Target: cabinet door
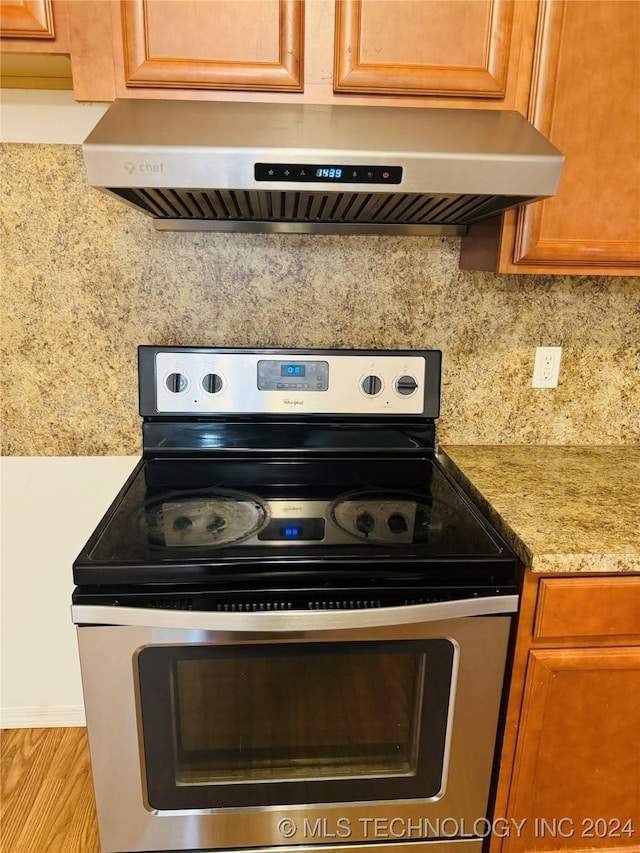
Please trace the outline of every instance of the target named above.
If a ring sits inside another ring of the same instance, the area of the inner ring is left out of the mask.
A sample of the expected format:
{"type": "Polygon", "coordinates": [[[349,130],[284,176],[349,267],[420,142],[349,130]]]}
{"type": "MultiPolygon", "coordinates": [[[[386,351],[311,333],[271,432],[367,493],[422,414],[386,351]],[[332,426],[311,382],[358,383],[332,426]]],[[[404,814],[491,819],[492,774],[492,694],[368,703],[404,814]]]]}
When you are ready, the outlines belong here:
{"type": "Polygon", "coordinates": [[[336,48],[334,89],[339,92],[440,95],[504,101],[506,96],[510,54],[514,45],[514,15],[525,11],[509,0],[389,0],[336,0],[336,48]]]}
{"type": "Polygon", "coordinates": [[[0,35],[2,39],[2,50],[10,52],[46,52],[64,53],[69,51],[66,16],[66,4],[57,0],[0,0],[0,35]]]}
{"type": "Polygon", "coordinates": [[[563,153],[566,161],[557,196],[529,205],[517,214],[506,213],[501,231],[500,223],[475,225],[463,242],[462,268],[492,268],[504,272],[549,272],[587,274],[640,274],[640,50],[637,43],[640,32],[640,3],[635,0],[548,0],[541,4],[529,118],[563,153]],[[485,254],[494,236],[493,253],[485,254]]]}
{"type": "Polygon", "coordinates": [[[302,86],[302,6],[300,0],[136,0],[125,0],[122,5],[122,31],[124,43],[125,81],[127,86],[247,89],[301,90],[302,86]]]}
{"type": "Polygon", "coordinates": [[[524,209],[519,219],[514,256],[515,262],[580,263],[604,267],[622,262],[640,264],[640,48],[640,2],[578,1],[550,2],[545,5],[542,23],[532,111],[532,121],[565,154],[566,162],[558,197],[524,209]]]}
{"type": "Polygon", "coordinates": [[[526,821],[520,837],[513,831],[501,849],[510,853],[522,851],[562,851],[594,849],[638,850],[640,822],[640,648],[537,650],[530,653],[507,817],[526,821]]]}
{"type": "Polygon", "coordinates": [[[0,24],[2,37],[37,39],[54,39],[55,33],[51,0],[3,0],[0,4],[0,24]]]}
{"type": "Polygon", "coordinates": [[[197,97],[216,90],[301,91],[303,75],[303,39],[304,7],[301,0],[109,0],[85,0],[70,4],[69,11],[74,90],[77,100],[111,100],[115,97],[197,97]]]}

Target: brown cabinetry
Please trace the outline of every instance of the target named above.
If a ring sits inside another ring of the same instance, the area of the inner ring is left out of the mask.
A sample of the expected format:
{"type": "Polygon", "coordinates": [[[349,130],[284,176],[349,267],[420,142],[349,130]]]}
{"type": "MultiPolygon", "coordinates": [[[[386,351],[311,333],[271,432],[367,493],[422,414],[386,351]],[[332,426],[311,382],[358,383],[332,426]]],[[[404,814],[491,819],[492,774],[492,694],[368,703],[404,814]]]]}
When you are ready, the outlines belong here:
{"type": "Polygon", "coordinates": [[[602,648],[532,650],[529,655],[526,686],[511,794],[508,809],[510,816],[520,821],[526,818],[521,837],[509,837],[503,851],[580,850],[592,848],[639,849],[640,790],[640,648],[602,648]]]}
{"type": "Polygon", "coordinates": [[[70,5],[71,54],[76,98],[80,100],[112,100],[116,97],[201,97],[214,91],[237,90],[282,92],[303,90],[303,42],[304,8],[303,0],[145,0],[86,0],[70,5]]]}
{"type": "Polygon", "coordinates": [[[640,3],[634,0],[543,0],[540,8],[528,118],[565,154],[566,162],[558,194],[553,198],[504,215],[504,219],[474,226],[463,242],[461,265],[465,269],[494,269],[502,272],[640,274],[640,51],[637,43],[640,32],[640,3]]]}
{"type": "Polygon", "coordinates": [[[502,0],[431,0],[427,3],[422,0],[338,0],[336,17],[334,89],[338,92],[435,95],[495,100],[502,105],[514,103],[522,25],[531,30],[533,4],[506,2],[502,0]]]}
{"type": "Polygon", "coordinates": [[[510,702],[511,731],[507,731],[496,814],[516,820],[522,828],[503,839],[493,839],[492,850],[507,853],[601,849],[621,851],[640,851],[640,577],[538,578],[528,575],[525,585],[510,702]]]}
{"type": "Polygon", "coordinates": [[[302,0],[217,0],[182,1],[177,9],[175,2],[164,0],[125,0],[121,6],[121,23],[124,51],[124,70],[125,84],[130,87],[153,86],[157,87],[196,88],[302,90],[302,0]]]}
{"type": "Polygon", "coordinates": [[[61,0],[0,0],[0,36],[2,40],[2,51],[9,52],[67,53],[69,49],[67,22],[67,4],[61,0]]]}
{"type": "Polygon", "coordinates": [[[2,88],[71,89],[71,69],[68,55],[70,50],[67,10],[68,6],[66,0],[0,0],[0,37],[2,88]]]}
{"type": "Polygon", "coordinates": [[[537,0],[387,0],[121,0],[86,0],[70,5],[75,90],[77,99],[110,100],[116,97],[226,98],[225,90],[236,90],[233,98],[264,99],[259,93],[278,93],[278,97],[315,102],[388,103],[388,95],[398,96],[402,103],[525,108],[533,48],[537,0]],[[90,73],[95,62],[102,68],[112,65],[106,76],[90,73]]]}

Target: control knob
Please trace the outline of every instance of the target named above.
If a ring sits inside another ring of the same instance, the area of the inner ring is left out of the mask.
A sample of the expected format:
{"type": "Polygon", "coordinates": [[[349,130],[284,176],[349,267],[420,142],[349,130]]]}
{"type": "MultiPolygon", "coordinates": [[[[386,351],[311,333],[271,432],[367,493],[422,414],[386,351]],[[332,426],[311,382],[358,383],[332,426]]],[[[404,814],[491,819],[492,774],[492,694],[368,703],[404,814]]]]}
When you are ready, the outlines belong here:
{"type": "Polygon", "coordinates": [[[407,521],[404,516],[398,513],[391,514],[387,521],[387,525],[390,531],[395,534],[402,534],[408,532],[408,526],[407,521]]]}
{"type": "Polygon", "coordinates": [[[188,382],[187,377],[183,374],[175,372],[167,376],[165,383],[168,390],[173,393],[181,393],[186,389],[188,382]]]}
{"type": "Polygon", "coordinates": [[[365,511],[359,514],[358,515],[355,520],[355,528],[366,536],[375,529],[375,519],[370,513],[365,511]]]}
{"type": "Polygon", "coordinates": [[[218,374],[212,373],[207,373],[202,380],[202,385],[205,391],[210,394],[217,394],[222,388],[223,384],[222,379],[218,374]]]}
{"type": "Polygon", "coordinates": [[[403,375],[396,379],[395,386],[397,393],[403,396],[409,396],[414,393],[418,386],[415,378],[409,375],[403,375]]]}
{"type": "Polygon", "coordinates": [[[369,396],[375,396],[381,391],[382,385],[381,378],[373,374],[365,376],[361,383],[361,386],[363,393],[369,396]]]}

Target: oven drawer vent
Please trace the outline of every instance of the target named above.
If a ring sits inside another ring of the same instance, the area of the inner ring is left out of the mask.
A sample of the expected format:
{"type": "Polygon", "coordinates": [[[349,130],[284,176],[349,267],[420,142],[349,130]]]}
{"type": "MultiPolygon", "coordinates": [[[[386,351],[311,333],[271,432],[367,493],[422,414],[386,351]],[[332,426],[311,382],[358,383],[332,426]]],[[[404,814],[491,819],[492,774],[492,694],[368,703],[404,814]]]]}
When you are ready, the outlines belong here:
{"type": "Polygon", "coordinates": [[[218,612],[260,612],[293,610],[294,606],[292,602],[276,601],[241,601],[237,602],[231,602],[217,603],[213,609],[218,612]]]}
{"type": "Polygon", "coordinates": [[[218,603],[213,609],[218,612],[256,612],[304,610],[312,611],[323,610],[331,610],[364,609],[379,608],[385,606],[381,600],[358,600],[320,600],[298,601],[244,601],[229,603],[218,603]]]}
{"type": "Polygon", "coordinates": [[[451,595],[441,595],[405,598],[396,595],[389,601],[378,598],[366,598],[340,599],[336,598],[280,601],[248,600],[219,602],[212,608],[217,612],[256,612],[304,610],[311,611],[376,609],[388,606],[403,606],[440,601],[451,600],[451,595]]]}
{"type": "Polygon", "coordinates": [[[325,600],[323,601],[313,601],[309,602],[309,609],[314,610],[332,610],[337,609],[341,610],[348,609],[363,609],[378,608],[383,606],[381,600],[325,600]]]}
{"type": "Polygon", "coordinates": [[[175,598],[165,598],[149,599],[145,606],[155,609],[186,610],[193,610],[193,599],[189,597],[177,597],[175,598]]]}
{"type": "Polygon", "coordinates": [[[467,586],[420,588],[383,588],[375,591],[378,595],[372,596],[373,590],[355,590],[324,592],[307,589],[286,593],[262,590],[255,590],[247,593],[209,590],[192,590],[182,595],[164,593],[155,590],[151,593],[127,592],[99,592],[76,589],[73,598],[74,604],[105,605],[170,610],[240,613],[358,610],[409,606],[491,596],[512,595],[517,592],[512,584],[490,586],[467,586]]]}
{"type": "Polygon", "coordinates": [[[335,610],[379,608],[384,606],[382,601],[370,599],[368,600],[320,600],[298,601],[248,601],[217,603],[214,609],[218,612],[258,612],[304,610],[335,610]]]}

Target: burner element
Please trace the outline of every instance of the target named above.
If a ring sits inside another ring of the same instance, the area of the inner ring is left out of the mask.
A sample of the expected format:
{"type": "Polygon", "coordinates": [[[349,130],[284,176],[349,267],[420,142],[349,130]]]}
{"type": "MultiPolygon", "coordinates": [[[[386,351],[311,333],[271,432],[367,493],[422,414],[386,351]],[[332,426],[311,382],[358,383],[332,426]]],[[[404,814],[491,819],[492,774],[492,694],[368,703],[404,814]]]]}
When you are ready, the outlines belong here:
{"type": "Polygon", "coordinates": [[[218,547],[238,543],[254,535],[265,527],[269,519],[268,509],[260,499],[246,493],[219,490],[215,492],[178,494],[165,497],[161,502],[147,504],[145,511],[145,522],[150,543],[168,547],[218,547]]]}
{"type": "Polygon", "coordinates": [[[430,507],[423,497],[414,494],[368,491],[351,492],[340,496],[330,506],[329,517],[337,527],[358,539],[374,544],[383,544],[387,543],[402,544],[426,541],[430,517],[430,507]]]}

